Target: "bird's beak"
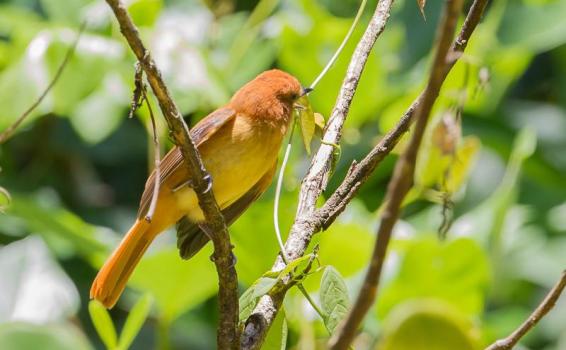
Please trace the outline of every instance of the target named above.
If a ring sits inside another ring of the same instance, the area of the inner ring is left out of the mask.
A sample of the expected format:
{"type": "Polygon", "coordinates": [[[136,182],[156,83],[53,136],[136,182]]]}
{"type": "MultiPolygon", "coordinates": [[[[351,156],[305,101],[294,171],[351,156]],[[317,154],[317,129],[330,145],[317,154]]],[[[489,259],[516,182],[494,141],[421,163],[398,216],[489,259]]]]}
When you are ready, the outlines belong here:
{"type": "Polygon", "coordinates": [[[300,96],[301,97],[308,95],[309,93],[313,91],[313,88],[307,87],[302,89],[302,92],[300,96]]]}

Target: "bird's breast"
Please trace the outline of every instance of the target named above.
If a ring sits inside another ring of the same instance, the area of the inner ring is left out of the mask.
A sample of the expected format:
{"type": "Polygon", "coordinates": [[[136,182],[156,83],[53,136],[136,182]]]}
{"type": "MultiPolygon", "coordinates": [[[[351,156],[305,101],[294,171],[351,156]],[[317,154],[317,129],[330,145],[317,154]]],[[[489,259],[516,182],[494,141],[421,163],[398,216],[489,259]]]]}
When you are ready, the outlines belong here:
{"type": "MultiPolygon", "coordinates": [[[[267,171],[271,169],[277,158],[282,140],[284,136],[280,129],[271,126],[256,123],[250,118],[243,116],[238,116],[231,122],[226,124],[204,143],[198,147],[205,167],[212,177],[214,195],[221,209],[226,208],[253,187],[267,171]]],[[[196,196],[192,190],[187,188],[180,191],[176,195],[179,206],[193,221],[203,221],[203,215],[198,205],[196,196]]]]}

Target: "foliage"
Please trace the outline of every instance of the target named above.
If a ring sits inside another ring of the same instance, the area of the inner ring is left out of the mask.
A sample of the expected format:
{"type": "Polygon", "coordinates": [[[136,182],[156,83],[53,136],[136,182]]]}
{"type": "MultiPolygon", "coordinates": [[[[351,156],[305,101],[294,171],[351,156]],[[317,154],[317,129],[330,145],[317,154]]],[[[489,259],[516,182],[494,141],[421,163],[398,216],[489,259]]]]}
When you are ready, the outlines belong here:
{"type": "MultiPolygon", "coordinates": [[[[159,236],[136,270],[124,296],[110,313],[88,300],[88,290],[98,267],[133,221],[152,155],[147,110],[140,108],[135,119],[127,119],[133,84],[133,59],[103,0],[6,0],[0,6],[0,131],[6,128],[40,96],[75,39],[82,20],[88,25],[70,61],[52,92],[0,150],[0,349],[184,348],[214,349],[217,280],[209,246],[187,262],[179,259],[171,231],[159,236]]],[[[448,78],[433,111],[434,119],[426,133],[412,191],[404,204],[404,216],[396,228],[374,311],[368,315],[355,348],[417,349],[425,343],[438,349],[477,349],[516,328],[566,266],[566,138],[566,40],[564,0],[493,1],[463,56],[448,78]],[[446,240],[437,239],[442,227],[448,227],[446,240]]],[[[338,0],[224,1],[128,0],[128,8],[157,61],[179,107],[191,124],[227,101],[237,88],[266,68],[277,67],[291,72],[307,87],[318,74],[347,32],[359,2],[338,0]]],[[[334,225],[314,238],[320,248],[279,275],[267,274],[279,250],[272,224],[273,188],[231,227],[241,287],[241,318],[289,272],[300,279],[324,313],[322,320],[294,287],[290,292],[266,340],[264,349],[313,348],[328,337],[359,289],[373,244],[382,199],[395,155],[382,164],[334,225]],[[308,274],[301,275],[308,263],[313,263],[308,274]]],[[[354,158],[359,160],[398,119],[423,87],[441,1],[399,1],[367,64],[344,128],[339,160],[325,195],[331,195],[354,158]]],[[[280,213],[281,231],[287,232],[294,217],[298,187],[309,163],[309,150],[316,150],[325,116],[329,116],[350,57],[369,17],[368,10],[339,60],[310,95],[302,114],[283,188],[280,213]]],[[[565,302],[561,303],[524,341],[523,349],[564,349],[565,302]]],[[[168,147],[166,125],[157,117],[163,147],[168,147]]],[[[406,144],[403,139],[394,153],[398,154],[406,144]]]]}

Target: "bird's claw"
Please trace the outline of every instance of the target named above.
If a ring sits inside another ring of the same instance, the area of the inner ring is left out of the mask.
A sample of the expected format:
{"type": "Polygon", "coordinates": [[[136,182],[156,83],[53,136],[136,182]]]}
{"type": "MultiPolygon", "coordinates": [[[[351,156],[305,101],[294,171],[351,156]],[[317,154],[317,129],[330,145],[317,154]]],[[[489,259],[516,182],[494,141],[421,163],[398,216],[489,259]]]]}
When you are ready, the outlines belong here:
{"type": "MultiPolygon", "coordinates": [[[[230,252],[230,256],[231,262],[229,266],[229,268],[233,268],[236,264],[237,262],[237,258],[233,252],[231,250],[230,252]]],[[[215,252],[214,254],[211,254],[209,258],[211,262],[216,262],[215,252]]],[[[232,245],[231,247],[233,248],[234,246],[232,245]]]]}
{"type": "Polygon", "coordinates": [[[206,173],[203,178],[203,179],[206,183],[207,186],[205,190],[204,189],[204,193],[207,193],[211,191],[212,187],[212,178],[210,174],[206,173]]]}

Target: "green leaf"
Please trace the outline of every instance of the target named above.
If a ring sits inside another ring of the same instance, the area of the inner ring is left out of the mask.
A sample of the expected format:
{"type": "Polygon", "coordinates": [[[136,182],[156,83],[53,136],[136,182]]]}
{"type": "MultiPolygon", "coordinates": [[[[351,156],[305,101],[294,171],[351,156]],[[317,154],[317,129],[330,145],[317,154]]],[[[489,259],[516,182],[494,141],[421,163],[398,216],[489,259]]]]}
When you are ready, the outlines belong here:
{"type": "Polygon", "coordinates": [[[118,343],[118,348],[124,350],[129,348],[137,334],[138,334],[146,319],[151,309],[153,303],[153,299],[151,295],[146,293],[146,294],[142,296],[132,309],[131,309],[127,319],[121,332],[118,343]]]}
{"type": "Polygon", "coordinates": [[[306,150],[308,155],[310,155],[311,151],[310,145],[314,134],[316,125],[315,122],[315,116],[307,96],[303,96],[295,103],[300,106],[297,109],[298,114],[301,128],[302,139],[306,150]]]}
{"type": "Polygon", "coordinates": [[[253,297],[260,297],[268,293],[275,284],[277,283],[278,279],[274,278],[262,277],[254,284],[254,288],[253,297]]]}
{"type": "Polygon", "coordinates": [[[103,140],[116,130],[127,114],[125,104],[129,97],[129,92],[123,81],[116,75],[108,74],[98,89],[77,103],[70,114],[71,123],[79,135],[86,141],[93,144],[97,143],[103,140]]]}
{"type": "Polygon", "coordinates": [[[254,296],[255,292],[253,285],[247,289],[242,295],[239,299],[239,318],[240,322],[246,320],[251,314],[253,310],[257,304],[259,299],[258,297],[254,296]]]}
{"type": "Polygon", "coordinates": [[[466,238],[459,238],[449,242],[440,242],[434,237],[430,236],[423,239],[406,242],[407,246],[405,252],[400,258],[401,262],[396,275],[388,283],[383,286],[377,306],[378,316],[383,319],[395,306],[412,299],[433,297],[445,301],[465,315],[478,316],[482,313],[484,306],[485,290],[489,280],[489,268],[487,256],[481,247],[473,240],[466,238]]]}
{"type": "Polygon", "coordinates": [[[96,330],[102,341],[105,345],[107,349],[115,349],[117,345],[117,336],[115,328],[110,316],[106,309],[99,301],[95,300],[91,300],[89,303],[88,308],[91,319],[96,330]]]}
{"type": "Polygon", "coordinates": [[[532,156],[535,151],[537,142],[537,136],[535,131],[531,128],[526,127],[521,130],[514,143],[513,152],[513,156],[517,157],[518,160],[522,161],[532,156]]]}
{"type": "Polygon", "coordinates": [[[310,260],[314,257],[312,253],[311,253],[298,258],[290,262],[289,263],[281,272],[279,276],[279,278],[281,278],[291,273],[302,264],[305,263],[310,260]]]}
{"type": "Polygon", "coordinates": [[[7,210],[8,215],[22,219],[26,226],[28,231],[41,234],[49,246],[62,256],[72,255],[77,252],[88,258],[93,262],[97,260],[102,260],[102,255],[106,253],[106,246],[99,241],[96,237],[97,233],[100,233],[100,229],[83,221],[81,218],[62,207],[56,197],[51,192],[45,191],[41,191],[34,195],[23,195],[12,193],[13,200],[10,206],[7,210]]]}
{"type": "Polygon", "coordinates": [[[0,213],[2,213],[3,214],[8,205],[11,203],[11,198],[10,194],[4,187],[0,187],[0,213]]]}
{"type": "Polygon", "coordinates": [[[71,24],[75,26],[76,25],[80,24],[82,16],[81,15],[85,7],[89,4],[90,0],[74,0],[70,2],[65,0],[40,0],[42,10],[44,10],[51,21],[71,24]]]}
{"type": "Polygon", "coordinates": [[[448,304],[435,300],[415,300],[404,304],[395,309],[385,322],[384,333],[381,344],[377,347],[381,350],[428,350],[432,349],[439,350],[478,350],[479,346],[477,336],[477,332],[469,321],[448,304]]]}
{"type": "Polygon", "coordinates": [[[474,163],[481,146],[481,141],[476,136],[469,136],[464,138],[462,144],[458,147],[455,158],[446,179],[445,190],[451,193],[455,193],[460,189],[467,177],[474,163]]]}
{"type": "Polygon", "coordinates": [[[240,298],[239,303],[239,315],[240,321],[247,319],[251,314],[257,303],[260,297],[268,293],[271,289],[277,282],[278,278],[265,277],[261,277],[256,281],[244,292],[240,298]]]}
{"type": "Polygon", "coordinates": [[[163,6],[163,0],[135,0],[128,2],[128,10],[135,24],[139,26],[152,26],[155,22],[160,13],[163,6]]]}
{"type": "Polygon", "coordinates": [[[13,350],[29,350],[33,349],[50,350],[88,350],[93,349],[84,335],[71,323],[40,325],[31,323],[17,322],[12,323],[6,323],[0,324],[0,349],[13,350]]]}
{"type": "Polygon", "coordinates": [[[497,37],[501,40],[501,44],[507,46],[519,46],[527,48],[537,53],[548,51],[562,44],[566,43],[566,23],[563,15],[566,10],[566,2],[562,1],[549,1],[543,4],[533,4],[528,1],[516,2],[512,1],[507,4],[497,37]]]}
{"type": "MultiPolygon", "coordinates": [[[[374,236],[370,231],[370,227],[363,223],[348,223],[336,222],[322,235],[320,235],[320,243],[319,257],[322,265],[331,264],[345,276],[348,277],[360,272],[363,269],[367,267],[367,262],[371,255],[374,240],[374,236]]],[[[369,213],[364,212],[360,214],[370,216],[369,213]]],[[[349,213],[353,213],[350,207],[349,213]]]]}
{"type": "Polygon", "coordinates": [[[66,274],[54,258],[44,242],[40,237],[32,235],[0,247],[0,283],[2,294],[0,301],[0,324],[16,319],[38,323],[57,322],[68,318],[75,314],[79,308],[80,300],[79,294],[73,282],[66,274]]]}
{"type": "Polygon", "coordinates": [[[287,343],[288,329],[284,309],[281,309],[278,313],[271,327],[261,348],[263,350],[285,350],[287,343]]]}
{"type": "Polygon", "coordinates": [[[324,313],[324,322],[329,331],[332,333],[340,322],[346,315],[350,303],[346,285],[340,273],[333,266],[327,266],[322,277],[321,282],[320,292],[321,306],[324,313]]]}

